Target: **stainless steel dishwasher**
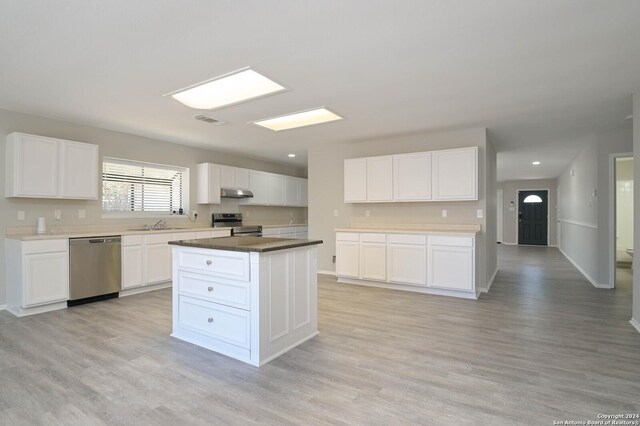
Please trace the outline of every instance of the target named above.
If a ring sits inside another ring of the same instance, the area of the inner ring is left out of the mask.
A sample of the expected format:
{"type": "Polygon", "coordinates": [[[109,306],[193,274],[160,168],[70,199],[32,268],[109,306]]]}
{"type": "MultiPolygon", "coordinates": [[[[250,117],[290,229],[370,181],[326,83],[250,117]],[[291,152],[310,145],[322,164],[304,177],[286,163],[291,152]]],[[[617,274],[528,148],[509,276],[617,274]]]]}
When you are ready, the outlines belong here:
{"type": "Polygon", "coordinates": [[[117,297],[121,287],[121,236],[109,236],[107,237],[73,238],[69,240],[69,297],[68,306],[72,306],[117,297]]]}

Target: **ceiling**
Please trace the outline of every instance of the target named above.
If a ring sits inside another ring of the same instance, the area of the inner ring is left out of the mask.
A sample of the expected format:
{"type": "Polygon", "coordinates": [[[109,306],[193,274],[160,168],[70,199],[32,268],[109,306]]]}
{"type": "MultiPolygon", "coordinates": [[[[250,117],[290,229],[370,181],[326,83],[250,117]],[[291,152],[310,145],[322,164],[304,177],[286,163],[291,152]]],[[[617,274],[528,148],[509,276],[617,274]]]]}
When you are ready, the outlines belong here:
{"type": "Polygon", "coordinates": [[[248,1],[68,0],[64,1],[0,0],[0,108],[40,115],[191,145],[234,152],[305,167],[307,147],[382,138],[411,133],[476,126],[486,126],[498,152],[498,180],[556,177],[593,134],[631,125],[624,117],[631,113],[631,92],[640,88],[640,1],[546,0],[439,1],[309,0],[248,1]],[[291,89],[287,92],[204,113],[228,124],[216,127],[193,119],[204,111],[191,110],[163,94],[248,66],[291,89]],[[347,119],[341,121],[276,133],[246,122],[324,105],[347,119]],[[543,163],[532,167],[533,159],[543,163]],[[290,160],[287,153],[299,154],[290,160]]]}

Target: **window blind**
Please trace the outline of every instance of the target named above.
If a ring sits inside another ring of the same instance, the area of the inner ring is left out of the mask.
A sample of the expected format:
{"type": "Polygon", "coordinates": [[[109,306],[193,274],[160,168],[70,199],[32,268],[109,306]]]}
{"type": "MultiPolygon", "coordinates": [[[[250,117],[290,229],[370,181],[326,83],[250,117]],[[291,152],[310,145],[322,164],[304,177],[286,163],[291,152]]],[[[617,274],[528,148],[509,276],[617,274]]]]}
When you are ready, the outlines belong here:
{"type": "Polygon", "coordinates": [[[179,167],[108,158],[103,160],[103,183],[102,206],[104,212],[137,212],[170,213],[184,207],[184,194],[185,168],[179,167]]]}

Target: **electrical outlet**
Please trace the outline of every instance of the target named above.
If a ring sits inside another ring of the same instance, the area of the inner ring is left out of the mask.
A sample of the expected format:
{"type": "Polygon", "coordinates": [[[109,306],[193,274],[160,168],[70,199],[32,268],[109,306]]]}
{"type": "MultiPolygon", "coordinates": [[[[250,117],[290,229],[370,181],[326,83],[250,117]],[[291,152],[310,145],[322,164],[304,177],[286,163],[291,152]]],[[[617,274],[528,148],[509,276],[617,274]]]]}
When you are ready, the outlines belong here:
{"type": "Polygon", "coordinates": [[[477,209],[477,218],[483,218],[483,210],[481,209],[477,209]]]}
{"type": "Polygon", "coordinates": [[[54,218],[57,220],[61,220],[61,210],[54,210],[54,218]]]}
{"type": "Polygon", "coordinates": [[[334,212],[334,217],[338,217],[338,210],[336,209],[334,209],[333,214],[334,212]]]}
{"type": "Polygon", "coordinates": [[[293,213],[292,210],[289,214],[290,218],[293,218],[293,213]]]}
{"type": "Polygon", "coordinates": [[[85,219],[86,217],[86,209],[79,209],[78,212],[78,218],[81,219],[85,219]]]}
{"type": "Polygon", "coordinates": [[[442,217],[445,218],[446,218],[448,214],[447,210],[443,209],[442,212],[442,217]]]}
{"type": "Polygon", "coordinates": [[[364,211],[366,212],[365,213],[366,217],[370,217],[370,210],[368,209],[364,211]]]}
{"type": "Polygon", "coordinates": [[[249,217],[250,215],[250,211],[247,210],[245,213],[242,214],[246,217],[249,217]]]}
{"type": "Polygon", "coordinates": [[[24,221],[26,218],[25,211],[18,211],[17,214],[17,220],[20,221],[24,221]]]}
{"type": "Polygon", "coordinates": [[[198,211],[196,210],[193,211],[194,217],[197,217],[198,213],[198,211]]]}

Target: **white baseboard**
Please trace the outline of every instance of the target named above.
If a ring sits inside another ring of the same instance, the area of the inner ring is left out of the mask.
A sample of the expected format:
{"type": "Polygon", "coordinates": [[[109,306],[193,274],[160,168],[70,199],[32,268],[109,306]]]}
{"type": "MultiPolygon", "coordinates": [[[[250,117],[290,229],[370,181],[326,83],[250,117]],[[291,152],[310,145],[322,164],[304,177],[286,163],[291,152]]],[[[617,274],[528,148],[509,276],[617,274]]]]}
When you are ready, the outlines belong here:
{"type": "Polygon", "coordinates": [[[317,273],[320,274],[325,275],[336,276],[336,272],[334,271],[321,270],[317,270],[317,273]]]}
{"type": "Polygon", "coordinates": [[[558,247],[559,250],[572,265],[591,283],[594,287],[604,289],[611,289],[611,285],[600,284],[592,277],[578,264],[565,252],[562,248],[558,247]]]}
{"type": "Polygon", "coordinates": [[[6,304],[2,304],[4,305],[0,305],[0,311],[6,310],[7,306],[6,304]]]}
{"type": "Polygon", "coordinates": [[[498,270],[497,266],[496,268],[488,282],[485,288],[484,287],[481,291],[485,293],[488,293],[491,286],[494,281],[498,271],[498,270]]]}
{"type": "Polygon", "coordinates": [[[558,248],[558,245],[548,245],[548,247],[558,248]]]}
{"type": "Polygon", "coordinates": [[[172,286],[172,280],[167,282],[161,283],[133,288],[120,290],[119,297],[125,297],[146,292],[167,288],[172,286]]]}
{"type": "Polygon", "coordinates": [[[632,326],[640,333],[640,322],[639,322],[634,318],[633,318],[629,321],[632,326]]]}
{"type": "Polygon", "coordinates": [[[518,244],[514,243],[508,243],[503,241],[501,244],[503,245],[507,245],[514,246],[518,244]]]}

